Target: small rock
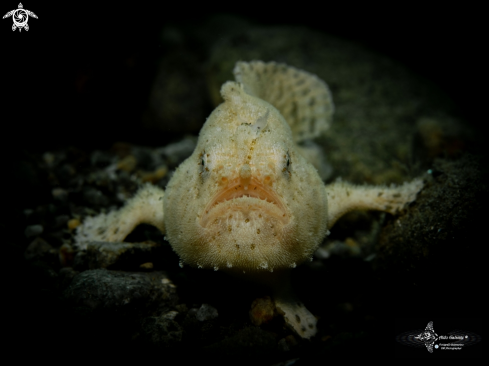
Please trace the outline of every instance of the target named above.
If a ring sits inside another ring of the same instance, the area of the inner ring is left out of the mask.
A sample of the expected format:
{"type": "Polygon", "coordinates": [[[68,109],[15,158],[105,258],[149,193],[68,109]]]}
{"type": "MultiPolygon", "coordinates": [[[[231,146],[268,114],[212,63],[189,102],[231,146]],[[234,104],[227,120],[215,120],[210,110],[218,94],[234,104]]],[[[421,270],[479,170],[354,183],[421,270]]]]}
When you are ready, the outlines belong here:
{"type": "Polygon", "coordinates": [[[216,318],[218,317],[218,310],[213,307],[207,304],[203,304],[199,309],[197,312],[196,317],[199,321],[203,321],[216,318]]]}
{"type": "Polygon", "coordinates": [[[74,218],[74,219],[69,220],[67,223],[68,228],[70,231],[70,232],[80,225],[81,223],[79,219],[74,218]]]}
{"type": "Polygon", "coordinates": [[[53,189],[52,190],[52,196],[56,199],[61,201],[65,201],[66,200],[68,196],[68,192],[64,189],[60,188],[55,188],[53,189]]]}
{"type": "Polygon", "coordinates": [[[117,169],[123,170],[129,173],[133,171],[137,165],[137,161],[135,157],[133,155],[129,155],[117,162],[117,169]]]}
{"type": "Polygon", "coordinates": [[[191,308],[190,310],[189,308],[188,315],[191,316],[196,316],[197,313],[199,309],[195,308],[191,308]]]}
{"type": "Polygon", "coordinates": [[[164,317],[162,318],[170,320],[174,320],[174,319],[179,313],[176,311],[170,311],[162,316],[164,317]]]}
{"type": "Polygon", "coordinates": [[[163,278],[162,281],[163,284],[169,286],[173,288],[176,288],[176,286],[171,280],[167,278],[163,278]]]}
{"type": "Polygon", "coordinates": [[[142,321],[142,336],[148,343],[157,344],[161,347],[169,347],[177,342],[181,342],[183,335],[183,328],[176,322],[168,317],[167,316],[168,313],[160,317],[148,317],[142,321]]]}
{"type": "MultiPolygon", "coordinates": [[[[102,168],[106,167],[111,164],[113,163],[114,156],[110,153],[102,151],[96,150],[91,154],[90,161],[91,165],[95,167],[102,168]]],[[[112,149],[116,151],[117,153],[117,148],[113,147],[112,149]]]]}
{"type": "Polygon", "coordinates": [[[286,337],[281,339],[278,343],[279,348],[284,351],[288,351],[292,348],[298,345],[298,343],[297,341],[293,335],[289,335],[286,337]]]}
{"type": "Polygon", "coordinates": [[[284,338],[290,348],[294,347],[298,345],[298,341],[296,339],[293,335],[289,335],[284,338]]]}
{"type": "Polygon", "coordinates": [[[275,305],[269,296],[265,296],[267,297],[255,299],[251,305],[251,309],[249,313],[250,319],[253,324],[259,326],[264,323],[267,323],[273,319],[275,311],[275,305]]]}
{"type": "Polygon", "coordinates": [[[155,306],[164,306],[173,307],[178,300],[174,289],[168,286],[162,285],[162,279],[166,278],[166,274],[162,272],[153,272],[149,273],[117,271],[111,271],[104,269],[97,269],[84,271],[74,276],[69,287],[64,292],[67,299],[73,301],[76,307],[82,308],[89,312],[97,311],[105,309],[116,310],[120,314],[130,312],[133,307],[140,309],[150,309],[155,306]],[[129,308],[127,304],[132,304],[129,308]]]}
{"type": "Polygon", "coordinates": [[[60,286],[62,289],[66,289],[70,284],[73,279],[78,273],[79,272],[75,271],[72,267],[62,267],[59,272],[60,282],[60,286]]]}
{"type": "Polygon", "coordinates": [[[56,216],[54,220],[54,228],[56,228],[65,227],[65,226],[69,220],[69,216],[67,215],[58,215],[60,216],[56,216]]]}
{"type": "Polygon", "coordinates": [[[31,226],[27,226],[24,232],[24,233],[27,238],[39,235],[40,234],[43,232],[43,226],[41,225],[29,225],[31,226]]]}
{"type": "MultiPolygon", "coordinates": [[[[30,260],[35,258],[38,257],[43,257],[47,254],[50,253],[53,248],[43,239],[39,237],[38,237],[32,241],[26,249],[24,253],[24,256],[26,260],[30,260]]],[[[39,225],[34,225],[37,226],[41,226],[39,225]]]]}
{"type": "Polygon", "coordinates": [[[49,152],[45,152],[43,155],[43,159],[47,166],[49,167],[53,167],[56,159],[54,154],[49,152]]]}
{"type": "Polygon", "coordinates": [[[285,351],[289,351],[290,349],[285,339],[286,338],[282,338],[278,343],[278,346],[280,350],[285,351]]]}
{"type": "Polygon", "coordinates": [[[70,267],[72,266],[74,262],[75,252],[72,246],[66,243],[59,248],[59,257],[60,263],[62,267],[70,267]]]}
{"type": "Polygon", "coordinates": [[[88,205],[96,207],[104,207],[108,205],[108,198],[99,190],[92,187],[88,187],[83,190],[83,197],[85,201],[86,201],[88,205]]]}
{"type": "Polygon", "coordinates": [[[314,255],[318,258],[321,259],[326,259],[330,257],[330,254],[328,250],[322,247],[318,247],[314,255]]]}

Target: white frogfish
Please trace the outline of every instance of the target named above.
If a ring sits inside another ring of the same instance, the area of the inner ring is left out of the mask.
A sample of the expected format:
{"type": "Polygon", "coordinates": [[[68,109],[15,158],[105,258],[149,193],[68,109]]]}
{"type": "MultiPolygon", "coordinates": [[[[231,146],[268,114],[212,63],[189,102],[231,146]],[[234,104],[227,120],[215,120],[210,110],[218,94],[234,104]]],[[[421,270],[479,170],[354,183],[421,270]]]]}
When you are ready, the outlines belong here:
{"type": "Polygon", "coordinates": [[[195,151],[176,170],[165,190],[149,184],[145,185],[119,210],[89,218],[79,227],[76,237],[77,246],[82,250],[91,241],[121,242],[138,224],[145,223],[159,228],[184,263],[201,268],[218,269],[240,274],[272,286],[276,309],[284,316],[287,325],[303,338],[311,338],[316,332],[316,319],[294,295],[289,285],[288,270],[311,258],[337,219],[351,210],[360,209],[380,210],[395,214],[414,199],[423,186],[422,179],[417,179],[397,187],[375,186],[357,186],[340,181],[325,186],[315,166],[311,164],[308,151],[298,143],[315,138],[327,130],[331,122],[334,109],[331,94],[326,83],[313,74],[286,65],[270,62],[237,62],[234,72],[236,81],[227,81],[220,89],[224,102],[213,111],[201,129],[195,151]]]}

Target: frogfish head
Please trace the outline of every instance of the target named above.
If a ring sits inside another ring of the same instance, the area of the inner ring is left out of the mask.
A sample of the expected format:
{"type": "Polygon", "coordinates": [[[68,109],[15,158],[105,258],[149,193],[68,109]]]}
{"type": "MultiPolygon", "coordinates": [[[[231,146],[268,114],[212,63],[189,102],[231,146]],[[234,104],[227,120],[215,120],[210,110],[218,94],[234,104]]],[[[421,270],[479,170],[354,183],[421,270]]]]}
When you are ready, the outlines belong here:
{"type": "Polygon", "coordinates": [[[177,168],[167,187],[164,202],[166,237],[183,262],[194,266],[235,271],[257,271],[292,268],[311,256],[326,234],[327,201],[324,185],[316,171],[296,150],[290,128],[277,109],[267,102],[246,93],[241,84],[227,81],[220,90],[225,102],[215,109],[204,124],[194,153],[177,168]]]}

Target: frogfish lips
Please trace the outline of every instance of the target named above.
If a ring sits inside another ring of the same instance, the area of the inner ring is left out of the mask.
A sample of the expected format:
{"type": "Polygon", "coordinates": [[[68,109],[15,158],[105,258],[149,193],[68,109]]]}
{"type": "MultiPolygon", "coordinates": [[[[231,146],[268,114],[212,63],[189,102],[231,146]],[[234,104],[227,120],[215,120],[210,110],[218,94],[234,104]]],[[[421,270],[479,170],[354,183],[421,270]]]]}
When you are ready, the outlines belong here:
{"type": "Polygon", "coordinates": [[[225,268],[235,270],[266,270],[271,271],[275,268],[286,268],[299,261],[302,253],[297,245],[296,241],[291,240],[294,221],[293,217],[279,195],[277,195],[271,187],[251,178],[245,188],[242,180],[234,182],[220,191],[211,199],[198,219],[199,223],[192,247],[199,248],[199,255],[186,258],[187,262],[205,268],[225,268]]]}
{"type": "Polygon", "coordinates": [[[266,218],[276,221],[282,225],[286,225],[290,219],[288,212],[280,197],[270,188],[262,184],[256,180],[252,180],[246,187],[241,183],[231,184],[216,194],[210,201],[206,207],[200,220],[200,223],[203,228],[207,228],[217,221],[225,220],[229,224],[236,224],[236,220],[241,221],[241,218],[246,223],[253,221],[261,221],[266,218]]]}

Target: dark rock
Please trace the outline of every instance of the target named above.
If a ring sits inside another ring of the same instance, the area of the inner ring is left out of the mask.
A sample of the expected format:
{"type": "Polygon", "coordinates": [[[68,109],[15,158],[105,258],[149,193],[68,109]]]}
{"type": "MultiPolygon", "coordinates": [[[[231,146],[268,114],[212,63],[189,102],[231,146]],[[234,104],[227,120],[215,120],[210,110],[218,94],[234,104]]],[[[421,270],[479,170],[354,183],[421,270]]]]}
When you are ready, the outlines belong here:
{"type": "Polygon", "coordinates": [[[94,208],[104,207],[108,205],[108,200],[106,196],[99,190],[92,187],[88,187],[83,191],[83,195],[87,205],[94,208]]]}
{"type": "Polygon", "coordinates": [[[167,347],[171,345],[174,345],[181,341],[183,336],[183,329],[174,319],[173,311],[158,317],[149,317],[144,319],[141,324],[143,340],[147,340],[152,344],[162,347],[167,347]]]}
{"type": "MultiPolygon", "coordinates": [[[[29,245],[26,249],[24,253],[25,259],[29,260],[38,259],[47,259],[44,257],[49,256],[56,255],[56,250],[43,239],[37,236],[29,245]]],[[[35,226],[40,226],[39,224],[35,226]]]]}
{"type": "Polygon", "coordinates": [[[27,238],[35,236],[41,234],[43,231],[43,226],[41,225],[31,225],[27,227],[26,228],[24,232],[24,233],[27,238]]]}
{"type": "Polygon", "coordinates": [[[200,322],[216,318],[218,317],[218,310],[213,307],[207,304],[203,304],[198,310],[196,314],[196,316],[197,320],[202,321],[200,322]]]}
{"type": "Polygon", "coordinates": [[[68,215],[62,214],[64,215],[59,215],[55,217],[54,222],[53,228],[66,228],[66,225],[70,218],[68,215]]]}
{"type": "Polygon", "coordinates": [[[65,297],[78,305],[91,310],[91,311],[108,310],[120,312],[129,312],[139,309],[139,311],[150,308],[161,307],[165,305],[170,306],[176,304],[176,297],[174,287],[163,272],[142,273],[132,272],[111,271],[104,269],[97,269],[83,272],[74,277],[69,287],[64,293],[65,297]]]}
{"type": "MultiPolygon", "coordinates": [[[[478,306],[484,258],[483,231],[486,224],[484,212],[489,202],[487,181],[488,175],[487,168],[483,168],[483,160],[470,154],[466,154],[456,160],[437,159],[432,169],[440,173],[428,180],[425,187],[405,215],[398,217],[391,217],[382,231],[378,248],[378,254],[374,262],[377,274],[393,288],[406,305],[412,303],[408,299],[413,292],[418,295],[412,299],[425,295],[432,299],[429,303],[441,313],[458,307],[461,312],[474,310],[478,306]],[[404,291],[405,295],[399,294],[404,291]]],[[[411,311],[421,311],[422,307],[415,308],[411,311]]]]}
{"type": "Polygon", "coordinates": [[[219,349],[219,357],[228,356],[232,356],[240,359],[243,357],[247,359],[258,357],[279,349],[278,344],[278,340],[276,336],[257,327],[253,326],[249,326],[230,337],[228,337],[219,342],[203,348],[204,353],[213,354],[219,349]]]}
{"type": "Polygon", "coordinates": [[[76,271],[71,267],[64,267],[60,269],[59,273],[60,285],[60,289],[63,291],[70,285],[73,278],[79,273],[76,271]]]}
{"type": "Polygon", "coordinates": [[[86,260],[90,269],[104,268],[115,269],[136,270],[140,268],[141,264],[149,262],[158,255],[157,251],[162,245],[151,241],[140,243],[126,243],[93,242],[88,245],[86,252],[86,260]]]}

